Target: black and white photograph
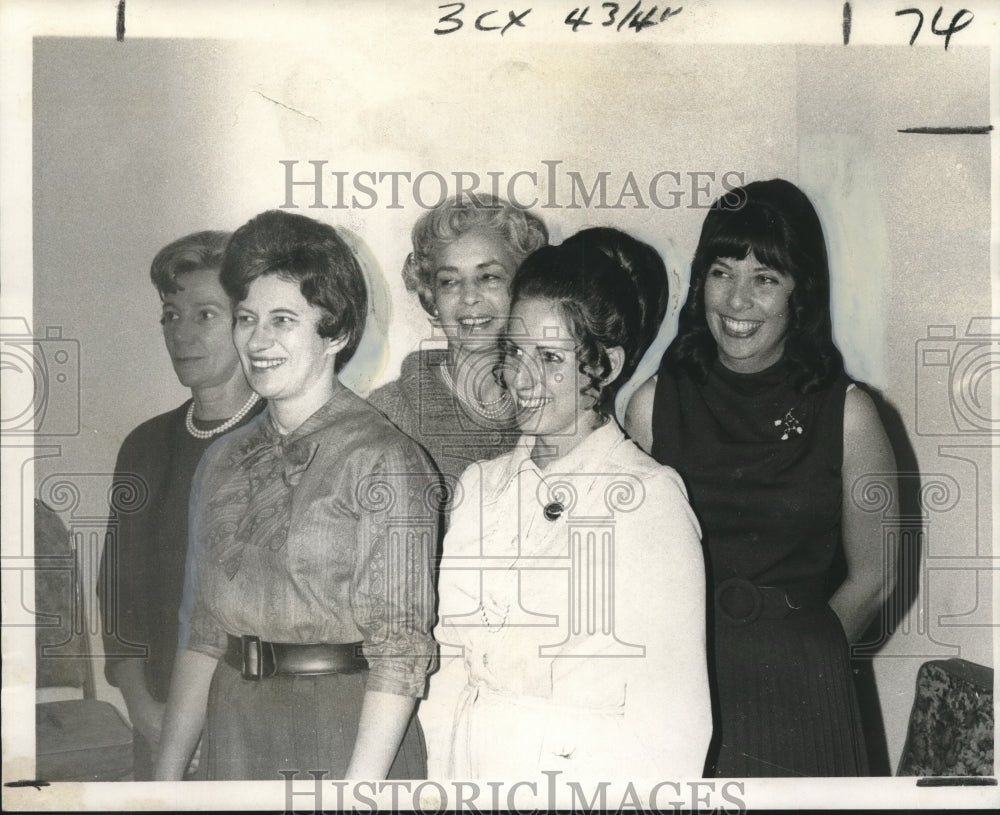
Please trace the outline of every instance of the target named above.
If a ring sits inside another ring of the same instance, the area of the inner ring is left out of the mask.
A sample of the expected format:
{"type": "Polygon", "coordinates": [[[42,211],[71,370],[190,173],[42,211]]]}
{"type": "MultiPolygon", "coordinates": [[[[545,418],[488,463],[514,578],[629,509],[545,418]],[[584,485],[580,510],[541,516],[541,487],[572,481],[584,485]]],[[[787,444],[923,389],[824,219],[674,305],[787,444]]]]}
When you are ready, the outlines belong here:
{"type": "Polygon", "coordinates": [[[889,2],[481,0],[0,1],[0,264],[3,802],[7,810],[517,811],[996,808],[994,679],[1000,546],[994,510],[1000,466],[1000,168],[1000,5],[889,2]]]}

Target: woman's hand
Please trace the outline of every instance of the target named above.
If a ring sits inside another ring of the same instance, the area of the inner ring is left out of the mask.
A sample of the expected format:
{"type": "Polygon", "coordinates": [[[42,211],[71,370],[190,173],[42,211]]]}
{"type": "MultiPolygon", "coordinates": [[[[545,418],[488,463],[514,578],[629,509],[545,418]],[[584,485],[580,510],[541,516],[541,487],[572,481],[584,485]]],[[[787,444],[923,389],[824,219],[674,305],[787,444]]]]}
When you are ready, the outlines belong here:
{"type": "Polygon", "coordinates": [[[416,700],[411,697],[376,691],[367,691],[364,697],[357,736],[352,757],[345,775],[345,779],[365,779],[376,780],[385,779],[395,757],[409,722],[416,700]]]}
{"type": "Polygon", "coordinates": [[[896,535],[885,535],[883,518],[897,513],[897,484],[895,459],[885,431],[871,398],[857,386],[848,391],[845,398],[842,482],[842,536],[847,565],[847,576],[829,602],[840,619],[850,644],[858,640],[894,588],[896,575],[896,535]],[[874,476],[883,482],[890,495],[890,505],[879,512],[866,512],[854,502],[852,490],[857,479],[874,476]]]}
{"type": "Polygon", "coordinates": [[[136,659],[123,659],[114,667],[114,678],[123,696],[132,726],[148,742],[155,756],[159,746],[163,720],[166,705],[154,699],[147,689],[143,661],[136,659]]]}
{"type": "Polygon", "coordinates": [[[182,779],[197,745],[205,722],[209,689],[218,659],[193,651],[179,649],[173,671],[164,720],[161,748],[157,757],[154,780],[177,781],[182,779]]]}

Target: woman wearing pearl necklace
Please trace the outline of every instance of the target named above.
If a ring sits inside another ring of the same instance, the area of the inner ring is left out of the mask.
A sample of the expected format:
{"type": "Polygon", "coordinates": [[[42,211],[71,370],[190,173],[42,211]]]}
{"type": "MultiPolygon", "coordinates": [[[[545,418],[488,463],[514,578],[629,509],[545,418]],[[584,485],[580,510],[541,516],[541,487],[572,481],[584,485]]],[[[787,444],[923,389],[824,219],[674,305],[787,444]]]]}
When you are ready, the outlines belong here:
{"type": "Polygon", "coordinates": [[[263,403],[246,382],[231,337],[232,307],[219,281],[219,265],[230,233],[209,230],[185,236],[163,248],[153,260],[150,275],[162,302],[161,322],[164,341],[179,382],[191,390],[191,398],[181,406],[142,423],[129,434],[119,451],[112,495],[138,487],[147,497],[136,511],[114,513],[103,557],[100,590],[104,623],[107,680],[121,689],[135,733],[134,780],[150,780],[176,647],[178,610],[181,600],[188,529],[188,501],[193,475],[203,452],[222,434],[241,425],[262,410],[263,403]],[[136,658],[136,645],[148,649],[146,658],[136,658]]]}
{"type": "Polygon", "coordinates": [[[548,243],[548,232],[539,217],[490,195],[449,200],[424,214],[415,224],[412,234],[413,251],[404,263],[403,276],[408,291],[415,291],[435,330],[439,329],[447,339],[447,347],[426,347],[405,357],[399,379],[373,391],[368,400],[428,451],[446,480],[454,483],[471,462],[496,456],[511,449],[518,438],[511,395],[499,385],[494,372],[499,361],[497,338],[505,330],[510,307],[510,282],[519,263],[534,250],[548,243]]]}

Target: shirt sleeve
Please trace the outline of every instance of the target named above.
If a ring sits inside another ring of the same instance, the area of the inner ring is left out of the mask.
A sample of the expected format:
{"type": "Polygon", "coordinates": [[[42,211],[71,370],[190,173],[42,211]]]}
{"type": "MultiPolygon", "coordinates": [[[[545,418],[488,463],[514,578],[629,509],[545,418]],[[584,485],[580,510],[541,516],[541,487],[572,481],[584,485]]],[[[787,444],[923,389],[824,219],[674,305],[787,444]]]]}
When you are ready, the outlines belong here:
{"type": "Polygon", "coordinates": [[[442,495],[439,474],[414,442],[400,435],[389,439],[377,463],[358,485],[357,494],[360,515],[357,530],[355,570],[352,579],[350,600],[355,623],[363,635],[365,656],[370,668],[367,689],[415,697],[424,695],[427,675],[436,663],[436,647],[431,633],[435,600],[432,572],[438,541],[442,495]]]}
{"type": "Polygon", "coordinates": [[[455,494],[449,530],[445,537],[438,575],[439,601],[434,636],[440,648],[440,668],[430,677],[426,700],[421,703],[418,713],[427,746],[429,778],[448,778],[452,775],[451,756],[454,746],[457,708],[462,691],[468,684],[468,674],[458,630],[446,621],[447,615],[461,613],[462,583],[471,579],[478,584],[478,576],[470,572],[448,568],[448,558],[472,555],[479,551],[481,530],[481,462],[469,466],[462,474],[455,494]]]}
{"type": "Polygon", "coordinates": [[[706,649],[704,556],[700,541],[700,530],[679,477],[671,468],[663,467],[645,480],[646,494],[641,510],[620,516],[623,549],[616,580],[617,618],[624,639],[645,644],[645,658],[619,661],[626,672],[625,724],[634,738],[626,748],[636,751],[625,765],[635,767],[636,778],[645,773],[658,773],[657,777],[700,777],[712,731],[706,649]]]}
{"type": "Polygon", "coordinates": [[[199,652],[215,658],[221,658],[225,653],[228,642],[226,634],[210,611],[204,595],[204,588],[198,580],[199,563],[206,555],[206,526],[212,480],[212,459],[211,448],[198,465],[193,479],[189,502],[189,540],[186,557],[184,586],[179,614],[178,648],[199,652]]]}

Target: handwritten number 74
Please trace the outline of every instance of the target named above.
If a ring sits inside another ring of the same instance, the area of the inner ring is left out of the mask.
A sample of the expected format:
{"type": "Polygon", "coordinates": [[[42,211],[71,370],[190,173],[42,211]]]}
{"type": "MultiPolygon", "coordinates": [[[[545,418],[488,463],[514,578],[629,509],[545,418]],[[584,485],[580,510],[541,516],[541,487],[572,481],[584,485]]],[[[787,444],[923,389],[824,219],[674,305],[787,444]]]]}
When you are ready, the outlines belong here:
{"type": "MultiPolygon", "coordinates": [[[[940,6],[932,18],[931,29],[933,34],[945,37],[944,46],[946,51],[952,36],[967,27],[974,20],[974,13],[964,8],[958,11],[951,20],[951,24],[945,29],[939,29],[938,24],[944,8],[940,6]],[[969,16],[962,21],[965,15],[969,16]]],[[[911,14],[917,15],[917,20],[915,28],[909,42],[910,47],[914,44],[921,30],[924,20],[924,13],[919,8],[908,8],[896,12],[896,16],[911,14]]]]}

